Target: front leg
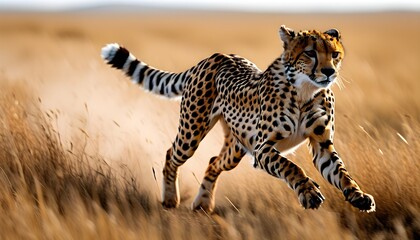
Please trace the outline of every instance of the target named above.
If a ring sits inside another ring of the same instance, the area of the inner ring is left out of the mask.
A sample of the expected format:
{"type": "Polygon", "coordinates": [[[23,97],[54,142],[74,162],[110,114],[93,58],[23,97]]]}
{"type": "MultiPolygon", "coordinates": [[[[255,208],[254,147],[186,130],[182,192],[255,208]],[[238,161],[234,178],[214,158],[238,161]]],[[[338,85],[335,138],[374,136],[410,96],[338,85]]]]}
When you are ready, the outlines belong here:
{"type": "Polygon", "coordinates": [[[374,198],[370,195],[363,192],[347,171],[343,162],[334,148],[332,140],[332,134],[327,131],[320,136],[311,137],[310,142],[313,150],[314,164],[325,179],[342,191],[346,201],[349,201],[354,207],[359,208],[361,211],[372,212],[376,209],[374,198]]]}
{"type": "Polygon", "coordinates": [[[254,153],[255,167],[258,167],[264,170],[268,173],[285,181],[291,189],[293,189],[298,196],[300,204],[306,209],[317,209],[325,199],[319,189],[319,185],[307,176],[301,168],[291,161],[281,155],[273,146],[273,142],[267,141],[258,148],[254,153]]]}

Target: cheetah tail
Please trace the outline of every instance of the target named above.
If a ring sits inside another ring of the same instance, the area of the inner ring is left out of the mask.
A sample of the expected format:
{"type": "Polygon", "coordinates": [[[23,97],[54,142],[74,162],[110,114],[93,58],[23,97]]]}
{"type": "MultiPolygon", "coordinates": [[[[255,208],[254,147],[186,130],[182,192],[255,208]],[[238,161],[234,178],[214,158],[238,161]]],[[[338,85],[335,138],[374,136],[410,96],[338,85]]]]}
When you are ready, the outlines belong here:
{"type": "Polygon", "coordinates": [[[111,43],[102,48],[101,55],[105,62],[115,68],[122,70],[125,74],[131,78],[132,82],[141,85],[144,89],[153,93],[171,98],[172,97],[176,97],[181,95],[184,86],[184,82],[189,72],[173,73],[164,71],[154,68],[139,60],[125,48],[116,43],[111,43]]]}

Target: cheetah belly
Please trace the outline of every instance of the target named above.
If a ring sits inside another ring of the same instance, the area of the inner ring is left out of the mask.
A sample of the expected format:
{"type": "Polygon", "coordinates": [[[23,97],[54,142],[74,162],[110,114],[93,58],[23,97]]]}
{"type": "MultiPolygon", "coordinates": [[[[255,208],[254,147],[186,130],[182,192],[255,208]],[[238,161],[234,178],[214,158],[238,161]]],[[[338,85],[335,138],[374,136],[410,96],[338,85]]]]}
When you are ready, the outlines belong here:
{"type": "Polygon", "coordinates": [[[297,131],[287,138],[281,140],[277,142],[274,146],[281,154],[286,155],[294,152],[301,144],[305,142],[306,138],[304,135],[303,131],[297,131]]]}

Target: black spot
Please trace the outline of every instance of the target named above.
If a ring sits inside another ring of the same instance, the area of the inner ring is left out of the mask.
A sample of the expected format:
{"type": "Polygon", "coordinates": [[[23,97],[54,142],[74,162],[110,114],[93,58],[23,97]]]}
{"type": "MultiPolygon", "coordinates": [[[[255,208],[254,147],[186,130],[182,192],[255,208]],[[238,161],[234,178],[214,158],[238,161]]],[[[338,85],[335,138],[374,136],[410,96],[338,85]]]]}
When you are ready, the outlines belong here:
{"type": "Polygon", "coordinates": [[[288,159],[284,157],[281,157],[280,162],[280,164],[282,164],[286,162],[287,160],[288,162],[288,159]]]}
{"type": "Polygon", "coordinates": [[[212,90],[208,90],[205,95],[206,98],[208,98],[212,96],[213,92],[212,90]]]}
{"type": "Polygon", "coordinates": [[[277,101],[276,100],[275,98],[271,98],[270,103],[273,104],[277,101]]]}
{"type": "Polygon", "coordinates": [[[191,103],[190,110],[190,111],[194,111],[196,109],[196,105],[192,104],[191,103]]]}
{"type": "Polygon", "coordinates": [[[295,114],[297,113],[295,111],[294,108],[289,107],[288,109],[290,113],[295,114]]]}
{"type": "Polygon", "coordinates": [[[280,118],[281,123],[282,122],[286,122],[286,118],[283,116],[281,117],[280,118]]]}
{"type": "Polygon", "coordinates": [[[270,151],[270,147],[265,147],[262,151],[263,154],[265,154],[269,152],[270,151]]]}
{"type": "Polygon", "coordinates": [[[318,126],[314,129],[314,133],[317,135],[322,135],[325,131],[325,127],[323,126],[318,126]]]}
{"type": "Polygon", "coordinates": [[[201,100],[198,100],[197,104],[198,106],[202,106],[204,103],[204,99],[199,99],[201,100]]]}
{"type": "Polygon", "coordinates": [[[189,149],[189,145],[186,143],[185,142],[182,146],[182,148],[185,152],[186,151],[189,149]]]}
{"type": "Polygon", "coordinates": [[[193,94],[190,98],[191,101],[194,102],[195,102],[196,98],[195,94],[194,96],[193,94]]]}
{"type": "Polygon", "coordinates": [[[241,157],[237,158],[239,157],[234,157],[233,159],[234,163],[239,163],[240,162],[242,158],[241,157]]]}
{"type": "Polygon", "coordinates": [[[189,132],[188,131],[185,135],[186,138],[189,139],[191,138],[191,133],[189,132]]]}
{"type": "Polygon", "coordinates": [[[214,58],[214,62],[218,62],[222,60],[224,56],[221,54],[215,54],[211,57],[214,58]]]}
{"type": "Polygon", "coordinates": [[[200,113],[204,113],[206,110],[206,106],[202,106],[199,110],[200,113]]]}
{"type": "Polygon", "coordinates": [[[212,111],[213,114],[217,112],[219,108],[220,107],[215,106],[212,111]]]}
{"type": "Polygon", "coordinates": [[[210,81],[210,82],[207,83],[205,87],[206,90],[208,90],[212,88],[213,84],[214,83],[210,81]]]}
{"type": "Polygon", "coordinates": [[[176,152],[177,156],[182,156],[183,154],[178,148],[176,152]]]}
{"type": "MultiPolygon", "coordinates": [[[[199,76],[201,80],[202,78],[203,80],[205,73],[205,71],[202,71],[199,76]]],[[[201,88],[203,84],[201,81],[199,84],[199,88],[201,88]]]]}
{"type": "Polygon", "coordinates": [[[328,149],[330,145],[334,144],[329,140],[326,141],[321,143],[320,144],[321,148],[326,149],[328,149]]]}
{"type": "Polygon", "coordinates": [[[205,80],[208,81],[212,80],[213,76],[213,75],[214,74],[210,73],[206,76],[205,80]]]}
{"type": "Polygon", "coordinates": [[[254,141],[254,136],[250,138],[249,141],[250,145],[252,145],[254,141]]]}
{"type": "Polygon", "coordinates": [[[215,157],[212,157],[209,162],[209,164],[211,164],[217,159],[216,155],[215,157]]]}
{"type": "MultiPolygon", "coordinates": [[[[273,155],[271,160],[272,162],[276,162],[275,166],[276,165],[279,164],[278,161],[278,160],[281,156],[278,154],[274,154],[276,155],[273,155]]],[[[278,168],[277,166],[276,169],[278,168]]]]}

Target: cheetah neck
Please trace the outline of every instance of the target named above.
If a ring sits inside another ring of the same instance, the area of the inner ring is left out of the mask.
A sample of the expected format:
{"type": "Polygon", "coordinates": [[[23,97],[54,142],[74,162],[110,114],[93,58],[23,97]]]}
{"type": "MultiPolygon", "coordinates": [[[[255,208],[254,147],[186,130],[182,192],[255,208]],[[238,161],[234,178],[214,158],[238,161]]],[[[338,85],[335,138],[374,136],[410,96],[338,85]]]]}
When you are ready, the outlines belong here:
{"type": "Polygon", "coordinates": [[[307,75],[301,74],[297,74],[292,81],[289,80],[296,89],[297,95],[297,100],[300,106],[308,102],[312,99],[314,95],[322,89],[312,83],[312,82],[307,75]]]}

